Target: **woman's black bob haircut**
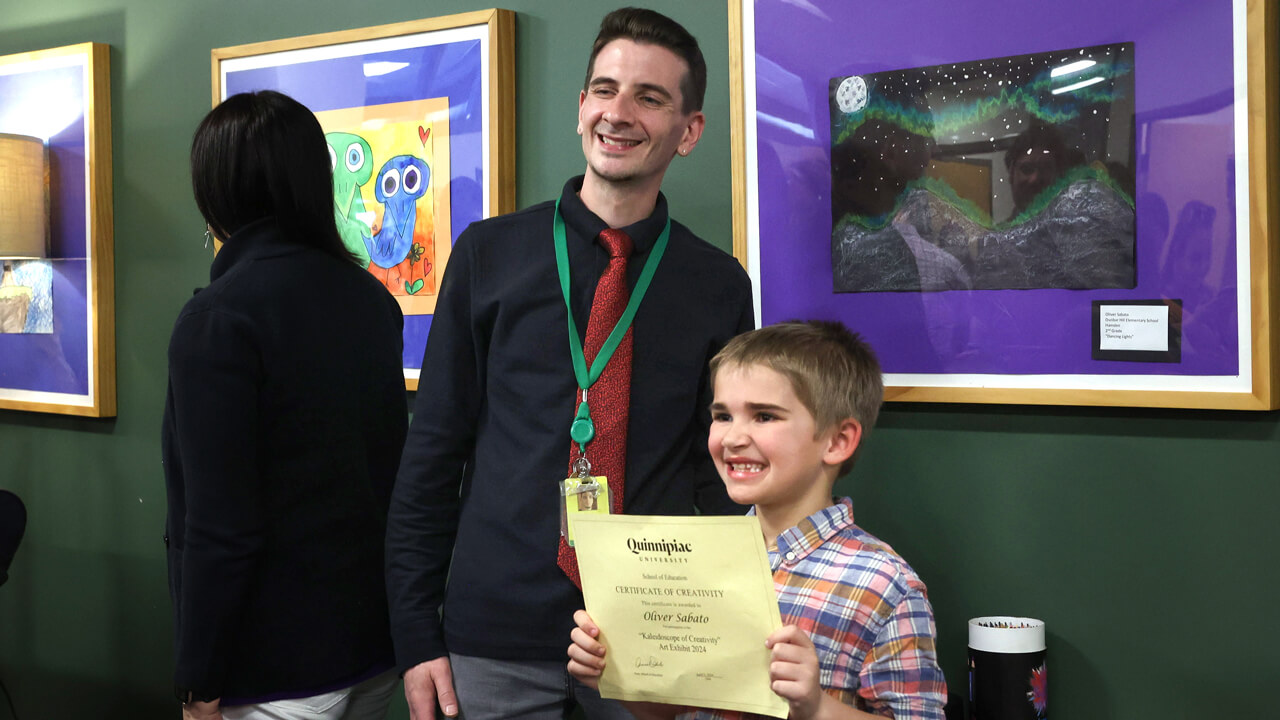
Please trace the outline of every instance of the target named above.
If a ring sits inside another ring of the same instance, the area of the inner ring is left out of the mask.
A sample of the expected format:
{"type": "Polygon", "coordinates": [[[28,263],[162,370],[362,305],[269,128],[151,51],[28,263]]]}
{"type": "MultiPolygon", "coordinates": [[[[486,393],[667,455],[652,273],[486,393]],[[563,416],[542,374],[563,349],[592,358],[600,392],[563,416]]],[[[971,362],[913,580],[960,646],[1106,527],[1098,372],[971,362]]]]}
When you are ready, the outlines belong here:
{"type": "Polygon", "coordinates": [[[253,221],[274,216],[281,233],[291,241],[316,248],[333,255],[354,261],[338,234],[335,222],[330,159],[323,131],[311,111],[288,96],[271,90],[232,95],[207,114],[195,132],[191,150],[191,172],[195,201],[203,217],[216,236],[224,241],[253,221]]]}

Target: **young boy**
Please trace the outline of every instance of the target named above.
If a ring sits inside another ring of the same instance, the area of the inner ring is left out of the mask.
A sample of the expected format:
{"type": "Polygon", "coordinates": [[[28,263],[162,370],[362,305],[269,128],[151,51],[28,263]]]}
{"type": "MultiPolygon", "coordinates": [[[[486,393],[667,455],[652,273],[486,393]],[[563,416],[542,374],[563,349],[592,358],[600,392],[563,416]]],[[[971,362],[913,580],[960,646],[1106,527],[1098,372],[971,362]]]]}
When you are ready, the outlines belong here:
{"type": "MultiPolygon", "coordinates": [[[[767,544],[784,627],[769,635],[771,689],[789,702],[792,720],[874,717],[941,719],[946,695],[945,681],[936,660],[934,623],[924,584],[893,549],[854,524],[850,499],[833,502],[831,493],[836,480],[851,469],[861,443],[874,424],[883,396],[881,370],[871,347],[838,322],[788,322],[747,333],[732,340],[710,362],[714,392],[708,448],[732,500],[755,507],[767,544]]],[[[597,627],[584,611],[577,611],[568,672],[593,687],[606,662],[597,627]]],[[[668,717],[691,710],[698,717],[727,717],[736,713],[640,703],[627,704],[640,717],[668,717]]]]}

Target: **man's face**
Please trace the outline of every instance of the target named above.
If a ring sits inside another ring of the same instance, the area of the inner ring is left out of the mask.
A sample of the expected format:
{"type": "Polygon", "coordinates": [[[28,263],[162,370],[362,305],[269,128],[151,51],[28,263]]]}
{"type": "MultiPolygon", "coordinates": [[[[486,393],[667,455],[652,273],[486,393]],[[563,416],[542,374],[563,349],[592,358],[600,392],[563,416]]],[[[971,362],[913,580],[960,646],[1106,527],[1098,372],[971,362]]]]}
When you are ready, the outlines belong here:
{"type": "Polygon", "coordinates": [[[687,154],[699,140],[704,122],[701,111],[684,113],[680,82],[688,68],[686,63],[670,50],[657,45],[637,43],[628,39],[618,39],[607,44],[596,56],[588,88],[580,94],[579,123],[589,176],[612,184],[659,183],[676,152],[687,154]]]}

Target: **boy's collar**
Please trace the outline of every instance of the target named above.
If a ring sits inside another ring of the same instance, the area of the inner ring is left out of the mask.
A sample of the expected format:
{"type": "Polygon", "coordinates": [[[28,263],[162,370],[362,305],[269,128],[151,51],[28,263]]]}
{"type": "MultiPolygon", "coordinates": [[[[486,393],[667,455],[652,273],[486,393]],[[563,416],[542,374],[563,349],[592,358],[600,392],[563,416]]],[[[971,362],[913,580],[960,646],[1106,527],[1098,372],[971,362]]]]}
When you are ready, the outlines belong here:
{"type": "MultiPolygon", "coordinates": [[[[837,533],[854,524],[851,498],[845,497],[837,500],[833,500],[833,504],[808,515],[796,524],[782,531],[772,539],[776,542],[776,549],[770,549],[771,568],[776,571],[781,564],[792,565],[801,561],[837,533]]],[[[747,514],[754,515],[759,514],[753,506],[747,514]]],[[[766,546],[770,545],[769,538],[766,538],[766,546]]]]}

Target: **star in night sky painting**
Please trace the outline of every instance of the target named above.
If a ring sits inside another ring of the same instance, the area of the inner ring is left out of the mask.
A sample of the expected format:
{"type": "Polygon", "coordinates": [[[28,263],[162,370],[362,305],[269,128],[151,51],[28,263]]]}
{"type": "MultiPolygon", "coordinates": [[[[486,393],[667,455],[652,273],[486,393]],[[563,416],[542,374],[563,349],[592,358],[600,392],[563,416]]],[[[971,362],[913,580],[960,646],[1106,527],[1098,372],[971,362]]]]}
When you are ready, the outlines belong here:
{"type": "Polygon", "coordinates": [[[1134,211],[1134,46],[1130,42],[833,78],[830,82],[833,286],[836,292],[1065,288],[1133,288],[1136,281],[1134,211]]]}

